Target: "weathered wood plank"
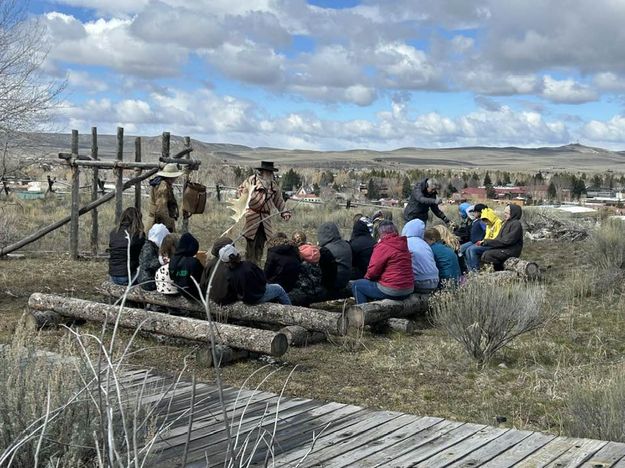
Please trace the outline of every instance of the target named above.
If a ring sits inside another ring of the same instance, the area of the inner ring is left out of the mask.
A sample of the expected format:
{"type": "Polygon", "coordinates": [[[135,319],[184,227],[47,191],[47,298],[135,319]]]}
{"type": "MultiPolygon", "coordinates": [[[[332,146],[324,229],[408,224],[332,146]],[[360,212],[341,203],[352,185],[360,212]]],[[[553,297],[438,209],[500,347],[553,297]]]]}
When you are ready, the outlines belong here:
{"type": "Polygon", "coordinates": [[[487,462],[487,463],[482,466],[489,468],[500,468],[513,466],[517,463],[540,449],[548,443],[557,437],[553,435],[534,432],[518,444],[487,462]]]}
{"type": "Polygon", "coordinates": [[[483,464],[517,444],[532,434],[531,431],[508,430],[504,434],[476,450],[472,452],[455,462],[449,465],[449,467],[460,468],[466,468],[478,466],[483,464]]]}
{"type": "Polygon", "coordinates": [[[471,436],[428,459],[426,463],[428,467],[437,468],[443,468],[454,462],[475,451],[506,433],[509,429],[503,428],[499,428],[487,426],[471,436]]]}
{"type": "Polygon", "coordinates": [[[345,468],[353,466],[356,463],[360,464],[361,461],[365,461],[368,457],[385,449],[392,449],[396,444],[413,436],[417,433],[429,428],[444,421],[442,418],[426,417],[420,417],[405,426],[395,430],[385,436],[367,443],[345,454],[339,458],[328,460],[324,465],[328,468],[345,468]]]}
{"type": "Polygon", "coordinates": [[[483,425],[469,423],[465,423],[428,443],[408,452],[392,461],[392,466],[412,466],[425,461],[424,466],[428,466],[428,459],[441,452],[455,445],[486,427],[483,425]]]}
{"type": "Polygon", "coordinates": [[[577,467],[583,463],[607,444],[608,442],[589,439],[583,439],[576,444],[557,458],[548,464],[546,468],[554,468],[577,467]]]}
{"type": "Polygon", "coordinates": [[[617,442],[608,442],[604,447],[594,454],[591,458],[581,465],[584,468],[606,468],[616,466],[618,462],[625,460],[625,444],[617,442]]]}
{"type": "Polygon", "coordinates": [[[528,456],[522,459],[516,466],[520,468],[534,468],[538,466],[542,467],[546,466],[561,455],[576,445],[580,444],[580,440],[566,437],[557,437],[540,449],[528,456]]]}

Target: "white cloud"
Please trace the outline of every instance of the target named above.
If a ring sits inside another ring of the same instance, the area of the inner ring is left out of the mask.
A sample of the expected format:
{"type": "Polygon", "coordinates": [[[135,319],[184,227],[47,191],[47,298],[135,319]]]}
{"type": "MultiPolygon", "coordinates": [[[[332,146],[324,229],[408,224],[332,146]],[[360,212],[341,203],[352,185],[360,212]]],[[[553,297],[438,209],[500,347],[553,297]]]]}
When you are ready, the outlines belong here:
{"type": "Polygon", "coordinates": [[[562,80],[557,80],[546,74],[543,81],[544,87],[542,94],[543,97],[553,102],[557,103],[578,104],[598,100],[598,95],[594,90],[587,86],[576,82],[570,79],[562,80]]]}
{"type": "Polygon", "coordinates": [[[613,92],[621,92],[625,91],[625,81],[622,76],[620,76],[612,72],[602,72],[604,73],[599,73],[594,76],[593,81],[594,85],[598,88],[604,91],[613,92]]]}
{"type": "Polygon", "coordinates": [[[618,142],[623,146],[625,146],[625,116],[621,115],[617,115],[606,121],[593,120],[589,122],[583,127],[582,132],[583,136],[593,141],[602,142],[618,142]]]}
{"type": "Polygon", "coordinates": [[[81,88],[89,93],[98,93],[106,91],[109,89],[109,85],[104,81],[84,71],[69,70],[67,74],[67,80],[68,84],[72,89],[77,88],[81,88]]]}

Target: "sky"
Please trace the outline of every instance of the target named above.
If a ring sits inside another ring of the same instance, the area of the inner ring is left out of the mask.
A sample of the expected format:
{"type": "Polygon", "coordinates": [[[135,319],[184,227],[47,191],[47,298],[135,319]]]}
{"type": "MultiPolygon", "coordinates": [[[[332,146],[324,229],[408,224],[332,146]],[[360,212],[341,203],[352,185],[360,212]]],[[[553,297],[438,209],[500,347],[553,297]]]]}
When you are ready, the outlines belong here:
{"type": "Polygon", "coordinates": [[[50,77],[67,80],[67,87],[53,116],[57,129],[87,132],[95,125],[100,133],[115,133],[116,126],[123,126],[127,135],[160,135],[164,130],[209,142],[319,150],[371,149],[382,150],[407,147],[510,146],[530,147],[578,144],[625,150],[625,0],[72,0],[30,0],[30,14],[44,26],[49,53],[43,69],[50,77]]]}

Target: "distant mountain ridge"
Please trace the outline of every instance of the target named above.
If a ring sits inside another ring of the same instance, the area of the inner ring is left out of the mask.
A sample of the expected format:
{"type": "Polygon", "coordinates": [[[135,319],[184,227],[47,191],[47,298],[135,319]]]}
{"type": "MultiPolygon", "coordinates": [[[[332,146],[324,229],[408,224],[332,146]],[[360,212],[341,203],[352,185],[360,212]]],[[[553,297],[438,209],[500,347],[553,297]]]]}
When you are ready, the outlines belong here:
{"type": "MultiPolygon", "coordinates": [[[[381,167],[401,169],[420,167],[445,168],[531,170],[625,170],[625,151],[613,151],[574,143],[555,147],[524,148],[516,147],[493,147],[481,146],[450,148],[428,148],[406,147],[383,151],[356,149],[333,151],[298,150],[263,147],[254,148],[243,145],[224,143],[210,143],[192,139],[193,157],[212,164],[218,163],[250,165],[262,160],[274,160],[278,165],[320,167],[381,167]]],[[[71,138],[70,134],[42,133],[20,134],[11,144],[22,154],[27,152],[26,148],[36,148],[51,158],[59,152],[69,152],[71,138]]],[[[142,161],[155,161],[161,154],[161,136],[142,136],[142,161]]],[[[115,158],[117,143],[116,135],[98,135],[98,155],[104,159],[115,158]]],[[[124,160],[134,160],[135,135],[124,135],[124,160]]],[[[80,134],[79,139],[79,154],[91,154],[91,134],[80,134]]],[[[170,141],[170,155],[184,149],[184,138],[172,134],[170,141]]]]}

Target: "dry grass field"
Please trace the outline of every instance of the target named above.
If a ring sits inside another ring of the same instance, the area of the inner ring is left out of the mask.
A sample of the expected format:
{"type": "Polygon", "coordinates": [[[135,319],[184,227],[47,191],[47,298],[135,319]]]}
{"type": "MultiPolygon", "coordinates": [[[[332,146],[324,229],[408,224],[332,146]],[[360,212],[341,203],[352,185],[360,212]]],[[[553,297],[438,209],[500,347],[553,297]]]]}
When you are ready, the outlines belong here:
{"type": "MultiPolygon", "coordinates": [[[[222,369],[226,384],[239,386],[255,371],[267,365],[247,385],[255,385],[271,371],[280,369],[263,384],[265,390],[280,391],[289,372],[296,367],[285,392],[290,395],[336,401],[411,413],[493,424],[504,417],[506,426],[580,436],[625,440],[621,415],[625,400],[625,385],[622,378],[625,347],[625,304],[622,294],[622,273],[607,265],[598,265],[596,252],[608,250],[608,257],[625,243],[618,235],[599,241],[593,239],[575,243],[551,241],[528,242],[522,256],[537,261],[545,270],[546,306],[554,318],[543,328],[520,337],[505,348],[484,368],[478,367],[456,342],[424,316],[417,334],[410,336],[400,334],[374,335],[367,331],[361,339],[334,340],[305,348],[292,348],[281,360],[254,360],[241,362],[222,369]],[[586,424],[581,420],[595,414],[599,421],[595,424],[586,424]]],[[[28,248],[34,253],[23,260],[0,260],[0,342],[10,342],[31,292],[46,292],[101,301],[94,289],[106,276],[107,262],[70,261],[66,253],[68,232],[60,230],[28,248]]],[[[132,362],[164,372],[177,372],[186,366],[186,373],[207,381],[214,379],[214,372],[195,363],[193,347],[141,337],[132,344],[132,362]]],[[[2,205],[4,231],[12,230],[9,237],[17,238],[58,217],[65,210],[62,200],[47,200],[2,205]]],[[[305,230],[314,240],[316,227],[322,221],[335,221],[348,238],[353,211],[328,207],[295,206],[292,222],[278,224],[283,231],[305,230]]],[[[209,250],[211,242],[229,225],[228,212],[212,202],[207,214],[191,218],[191,230],[200,240],[201,248],[209,250]]],[[[67,330],[42,331],[36,339],[39,346],[55,350],[67,330]]],[[[81,219],[81,248],[88,251],[88,215],[81,219]]],[[[110,205],[100,215],[103,227],[113,219],[110,205]]],[[[86,324],[80,329],[98,332],[99,326],[86,324]]],[[[101,251],[106,247],[105,233],[101,233],[101,251]]],[[[129,339],[130,333],[122,332],[122,338],[129,339]]]]}

